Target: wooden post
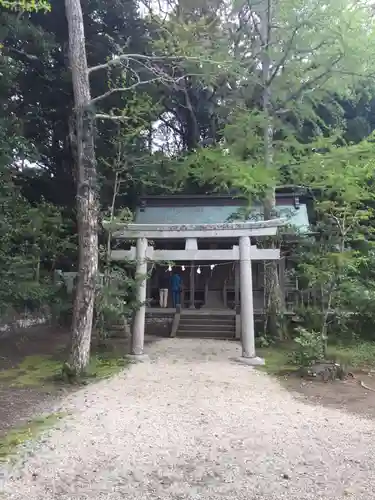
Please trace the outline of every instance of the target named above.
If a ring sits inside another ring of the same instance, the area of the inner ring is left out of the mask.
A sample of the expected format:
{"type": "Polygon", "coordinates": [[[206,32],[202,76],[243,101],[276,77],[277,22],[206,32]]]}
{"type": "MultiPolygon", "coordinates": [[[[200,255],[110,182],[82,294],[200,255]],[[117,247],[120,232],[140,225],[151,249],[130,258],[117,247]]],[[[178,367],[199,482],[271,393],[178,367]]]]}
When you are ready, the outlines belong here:
{"type": "Polygon", "coordinates": [[[152,274],[149,275],[150,271],[150,267],[151,266],[147,265],[147,275],[149,279],[147,279],[146,286],[146,307],[151,306],[151,288],[152,274]]]}
{"type": "Polygon", "coordinates": [[[195,268],[194,261],[191,261],[190,264],[190,309],[195,309],[195,268]]]}
{"type": "Polygon", "coordinates": [[[239,306],[240,302],[240,270],[238,262],[236,262],[235,265],[235,278],[234,282],[235,292],[235,308],[236,310],[239,306]]]}
{"type": "Polygon", "coordinates": [[[171,330],[170,337],[176,337],[179,326],[181,313],[181,305],[177,304],[176,309],[173,320],[171,330]]]}
{"type": "Polygon", "coordinates": [[[279,264],[279,282],[282,295],[283,303],[283,307],[285,307],[285,261],[285,257],[281,256],[281,257],[278,264],[279,264]]]}

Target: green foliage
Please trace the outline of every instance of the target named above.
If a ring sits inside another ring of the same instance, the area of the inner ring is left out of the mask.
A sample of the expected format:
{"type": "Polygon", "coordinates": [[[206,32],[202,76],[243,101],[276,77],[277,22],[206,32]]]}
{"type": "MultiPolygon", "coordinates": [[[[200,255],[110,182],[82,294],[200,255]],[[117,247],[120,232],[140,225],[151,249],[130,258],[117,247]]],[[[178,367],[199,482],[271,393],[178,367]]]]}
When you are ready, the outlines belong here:
{"type": "Polygon", "coordinates": [[[259,347],[262,348],[271,346],[274,342],[274,339],[273,339],[267,335],[264,334],[257,337],[256,338],[256,342],[259,347]]]}
{"type": "Polygon", "coordinates": [[[375,367],[375,342],[355,340],[355,342],[343,344],[333,345],[328,347],[328,357],[336,362],[348,366],[353,369],[369,369],[375,367]]]}
{"type": "Polygon", "coordinates": [[[51,7],[49,2],[45,0],[0,0],[0,6],[13,11],[37,12],[40,10],[46,11],[50,11],[51,7]]]}
{"type": "MultiPolygon", "coordinates": [[[[1,53],[0,58],[1,73],[4,77],[0,91],[0,100],[4,105],[5,112],[0,122],[0,314],[5,315],[9,312],[21,312],[39,310],[48,305],[55,292],[52,282],[50,270],[55,267],[56,261],[74,246],[66,228],[61,208],[48,202],[42,197],[32,203],[24,196],[19,181],[19,174],[23,169],[23,160],[28,157],[31,162],[35,160],[34,149],[20,131],[19,115],[12,108],[14,102],[10,99],[12,86],[20,75],[21,67],[1,53]]],[[[7,30],[14,29],[11,22],[7,30]]]]}
{"type": "Polygon", "coordinates": [[[3,188],[2,205],[0,209],[0,309],[3,313],[9,308],[21,311],[28,310],[36,310],[47,304],[55,292],[50,274],[47,269],[53,267],[58,256],[62,254],[67,245],[60,212],[58,208],[44,202],[36,206],[31,205],[22,196],[10,179],[3,188]]]}
{"type": "MultiPolygon", "coordinates": [[[[365,76],[373,73],[372,51],[375,46],[374,23],[367,6],[359,2],[350,7],[341,0],[331,0],[322,6],[318,2],[293,1],[270,3],[269,43],[263,48],[258,28],[243,20],[252,18],[259,8],[248,3],[224,3],[207,6],[200,4],[178,11],[179,16],[169,18],[163,41],[172,32],[170,44],[165,42],[166,52],[180,55],[183,65],[195,64],[194,76],[180,94],[186,97],[180,104],[191,110],[190,114],[176,111],[175,115],[185,132],[185,124],[189,124],[186,143],[187,158],[175,162],[176,177],[181,183],[204,186],[213,190],[236,191],[251,197],[265,198],[276,184],[290,183],[310,185],[300,180],[299,169],[301,165],[317,164],[322,158],[313,151],[332,149],[343,142],[343,130],[345,126],[343,99],[352,99],[356,85],[361,85],[365,76]],[[211,69],[205,69],[206,57],[201,57],[198,65],[194,58],[196,44],[203,42],[202,30],[213,40],[205,53],[215,64],[211,69]],[[265,83],[260,68],[266,58],[270,61],[271,74],[265,83]],[[209,138],[202,149],[199,137],[191,140],[197,127],[204,138],[209,138]],[[264,111],[262,101],[266,90],[270,100],[270,107],[264,111]],[[271,145],[266,148],[264,139],[271,136],[271,145]],[[206,109],[206,117],[201,119],[201,109],[206,109]],[[190,51],[186,52],[185,43],[187,38],[190,51]],[[210,125],[205,124],[208,114],[210,125]]],[[[337,172],[342,165],[335,153],[337,172]]],[[[358,156],[359,149],[346,154],[358,156]]],[[[321,176],[322,183],[331,181],[321,176]]],[[[341,151],[342,161],[346,155],[341,151]]]]}
{"type": "Polygon", "coordinates": [[[375,298],[375,282],[373,274],[375,260],[373,249],[369,251],[356,252],[356,256],[354,264],[348,270],[348,272],[340,286],[340,296],[341,308],[335,322],[330,328],[335,338],[340,339],[351,339],[355,340],[364,339],[374,340],[375,313],[373,306],[375,298]]]}
{"type": "Polygon", "coordinates": [[[106,339],[109,334],[116,326],[125,329],[125,325],[133,311],[138,307],[135,298],[136,294],[135,292],[137,284],[133,277],[128,272],[121,268],[113,266],[105,271],[103,278],[97,289],[95,307],[95,326],[101,340],[106,339]]]}
{"type": "Polygon", "coordinates": [[[194,153],[190,154],[179,167],[177,171],[178,180],[186,179],[186,175],[199,184],[205,185],[206,184],[214,186],[215,190],[222,191],[227,191],[240,192],[245,195],[250,199],[259,199],[268,187],[275,184],[275,180],[273,176],[273,172],[260,168],[256,164],[252,166],[247,162],[226,152],[220,148],[213,149],[203,148],[194,153]]]}
{"type": "MultiPolygon", "coordinates": [[[[297,371],[299,367],[309,367],[308,360],[298,353],[297,360],[293,354],[302,350],[311,352],[311,344],[307,338],[308,347],[303,349],[299,344],[289,342],[278,344],[274,344],[271,346],[258,349],[258,354],[265,358],[265,366],[260,368],[273,375],[283,375],[292,373],[297,371]],[[300,363],[301,358],[306,359],[306,366],[300,363]]],[[[327,354],[327,359],[331,361],[348,367],[352,370],[368,370],[375,367],[375,342],[361,341],[356,340],[355,342],[350,342],[343,344],[334,344],[328,345],[327,354]]],[[[309,338],[309,333],[306,337],[309,338]]]]}
{"type": "Polygon", "coordinates": [[[300,285],[302,291],[310,294],[309,302],[299,308],[296,312],[305,326],[322,332],[323,336],[329,335],[333,338],[344,340],[373,339],[375,319],[372,305],[375,297],[375,290],[372,274],[373,252],[361,252],[357,250],[343,253],[338,251],[325,253],[326,248],[318,242],[311,245],[309,252],[300,252],[299,257],[300,261],[297,268],[299,272],[300,285]]]}
{"type": "Polygon", "coordinates": [[[370,6],[362,2],[349,4],[343,0],[330,0],[324,4],[317,1],[291,0],[273,5],[274,39],[280,43],[271,44],[270,51],[271,59],[278,62],[283,60],[283,70],[273,83],[278,89],[278,93],[293,106],[292,97],[296,99],[294,105],[300,106],[299,97],[309,104],[317,99],[321,100],[325,91],[346,93],[348,86],[368,71],[371,64],[370,56],[374,42],[374,22],[370,6]]]}
{"type": "Polygon", "coordinates": [[[367,323],[367,330],[373,317],[369,312],[363,315],[364,322],[361,326],[362,312],[367,308],[373,296],[373,285],[365,271],[373,257],[372,247],[373,233],[372,221],[374,216],[373,203],[374,196],[372,185],[375,171],[373,161],[367,160],[373,149],[372,145],[368,143],[345,148],[338,148],[335,162],[335,150],[326,155],[321,155],[307,166],[301,165],[296,174],[298,179],[308,186],[313,195],[316,220],[313,229],[317,237],[303,240],[296,251],[297,265],[296,271],[301,287],[311,298],[300,313],[304,319],[306,325],[313,325],[325,339],[329,331],[336,334],[347,335],[350,328],[354,328],[352,338],[367,323]],[[353,147],[357,151],[359,149],[367,154],[355,157],[350,150],[353,147]],[[348,153],[345,159],[345,149],[348,153]]]}
{"type": "Polygon", "coordinates": [[[322,360],[324,356],[324,347],[321,335],[319,332],[309,331],[299,326],[297,335],[294,339],[298,347],[291,353],[291,358],[293,363],[301,367],[307,367],[314,363],[314,362],[322,360]]]}

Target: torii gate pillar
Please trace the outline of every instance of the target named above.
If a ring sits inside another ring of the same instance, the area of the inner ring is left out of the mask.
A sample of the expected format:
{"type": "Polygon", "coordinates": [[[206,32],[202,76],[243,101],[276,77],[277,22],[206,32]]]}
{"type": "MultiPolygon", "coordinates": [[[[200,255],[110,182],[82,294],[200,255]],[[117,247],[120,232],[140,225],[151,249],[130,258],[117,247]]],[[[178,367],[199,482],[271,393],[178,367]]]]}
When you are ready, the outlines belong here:
{"type": "Polygon", "coordinates": [[[241,336],[242,356],[236,359],[240,362],[249,365],[263,365],[265,361],[261,358],[255,356],[255,339],[254,316],[253,291],[252,269],[251,256],[251,242],[249,236],[243,236],[239,238],[240,277],[240,291],[241,313],[241,336]]]}
{"type": "Polygon", "coordinates": [[[137,238],[136,251],[136,256],[137,260],[136,269],[136,279],[138,282],[138,294],[137,298],[139,302],[139,305],[134,317],[133,330],[131,340],[131,352],[130,357],[137,361],[141,361],[148,360],[148,356],[144,352],[144,341],[146,306],[147,267],[147,253],[148,241],[146,237],[137,238]]]}

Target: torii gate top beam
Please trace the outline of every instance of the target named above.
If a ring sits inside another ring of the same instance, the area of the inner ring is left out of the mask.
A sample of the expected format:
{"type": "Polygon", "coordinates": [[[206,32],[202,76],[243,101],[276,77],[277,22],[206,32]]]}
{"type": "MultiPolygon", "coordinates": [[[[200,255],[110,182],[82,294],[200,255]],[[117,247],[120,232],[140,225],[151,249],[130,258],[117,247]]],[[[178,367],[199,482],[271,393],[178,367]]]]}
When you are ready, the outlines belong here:
{"type": "Polygon", "coordinates": [[[275,236],[278,228],[287,222],[283,219],[273,219],[266,221],[253,221],[226,223],[210,224],[182,224],[178,225],[174,224],[127,224],[127,225],[116,223],[115,224],[107,223],[103,224],[108,228],[113,230],[113,237],[119,239],[126,239],[130,240],[139,238],[158,239],[174,239],[197,238],[237,238],[243,236],[275,236]]]}

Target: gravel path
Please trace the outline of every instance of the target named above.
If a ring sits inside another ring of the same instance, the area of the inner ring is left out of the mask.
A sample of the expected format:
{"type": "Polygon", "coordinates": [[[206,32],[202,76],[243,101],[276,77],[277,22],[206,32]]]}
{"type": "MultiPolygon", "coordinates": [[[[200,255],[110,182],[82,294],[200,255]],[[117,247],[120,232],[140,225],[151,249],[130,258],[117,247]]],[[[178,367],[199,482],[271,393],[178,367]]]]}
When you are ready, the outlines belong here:
{"type": "Polygon", "coordinates": [[[58,500],[183,499],[271,500],[370,499],[375,488],[375,422],[334,410],[306,405],[281,388],[273,379],[251,368],[233,363],[228,358],[239,353],[236,343],[218,341],[167,339],[148,347],[153,363],[136,365],[116,378],[90,386],[70,397],[64,406],[74,414],[34,446],[34,452],[3,486],[3,498],[11,500],[58,500]]]}

